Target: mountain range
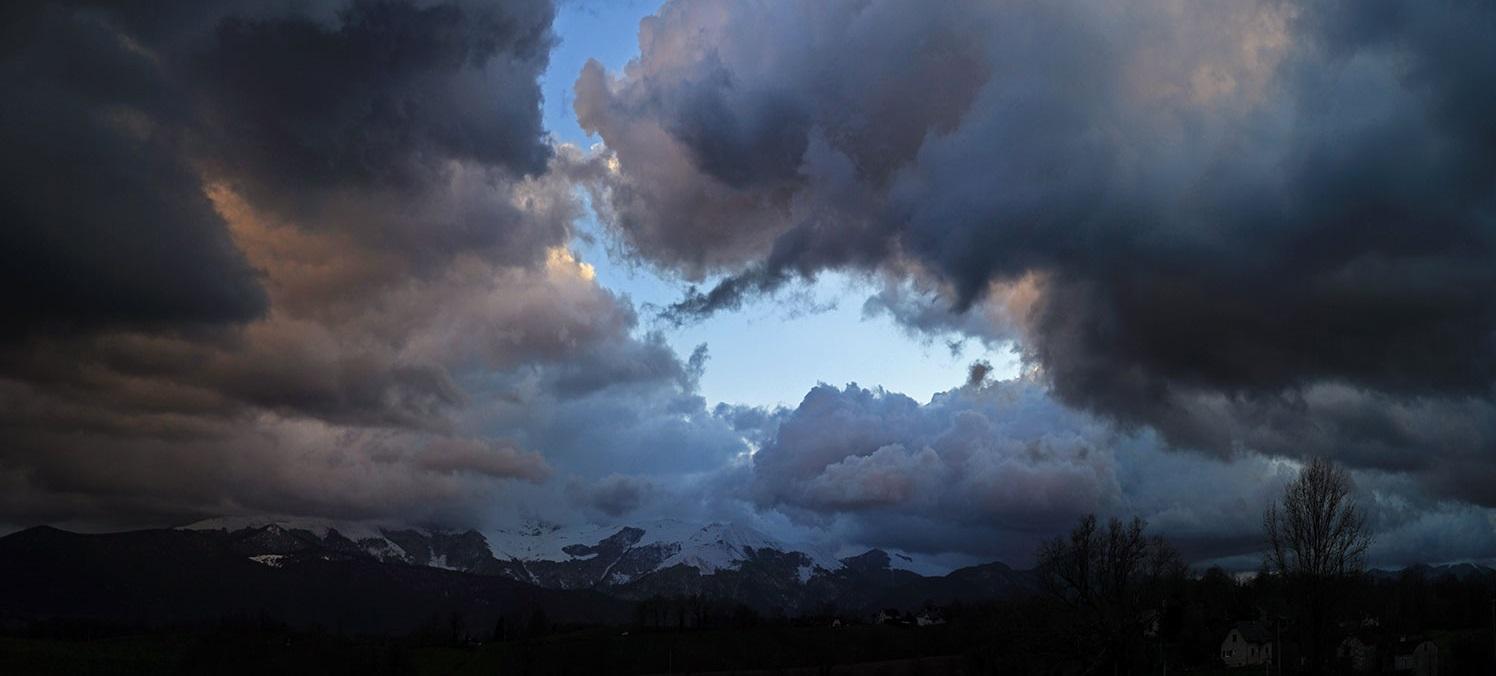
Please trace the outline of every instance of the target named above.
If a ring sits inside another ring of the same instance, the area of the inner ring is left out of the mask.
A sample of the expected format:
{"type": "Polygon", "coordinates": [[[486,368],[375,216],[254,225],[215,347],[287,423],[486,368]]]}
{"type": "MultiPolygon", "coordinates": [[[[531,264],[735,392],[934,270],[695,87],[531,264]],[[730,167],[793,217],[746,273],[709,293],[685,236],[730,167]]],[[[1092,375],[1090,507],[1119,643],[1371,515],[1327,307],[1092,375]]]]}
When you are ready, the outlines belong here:
{"type": "Polygon", "coordinates": [[[762,613],[797,615],[830,607],[853,612],[1005,596],[1033,589],[1032,574],[995,563],[959,569],[945,575],[920,575],[909,557],[877,549],[842,559],[814,547],[784,543],[752,528],[730,523],[699,524],[668,519],[623,526],[561,526],[537,521],[509,530],[459,532],[300,520],[216,519],[189,525],[184,530],[221,535],[239,553],[265,566],[285,567],[318,555],[362,557],[383,563],[428,567],[503,578],[554,590],[588,590],[625,600],[696,595],[743,603],[762,613]]]}
{"type": "Polygon", "coordinates": [[[906,608],[1003,597],[1033,590],[1034,575],[995,562],[935,576],[913,572],[909,558],[877,549],[840,559],[812,548],[787,545],[748,527],[725,523],[695,524],[669,520],[611,527],[563,527],[540,523],[486,533],[302,520],[232,518],[204,521],[180,528],[82,535],[48,527],[31,528],[0,539],[0,624],[21,624],[41,619],[83,620],[153,626],[198,622],[229,616],[266,617],[292,624],[353,632],[402,633],[454,617],[480,628],[502,619],[519,623],[539,611],[552,621],[590,623],[625,622],[636,602],[658,597],[694,597],[743,604],[763,614],[791,616],[819,612],[869,614],[885,607],[906,608]]]}

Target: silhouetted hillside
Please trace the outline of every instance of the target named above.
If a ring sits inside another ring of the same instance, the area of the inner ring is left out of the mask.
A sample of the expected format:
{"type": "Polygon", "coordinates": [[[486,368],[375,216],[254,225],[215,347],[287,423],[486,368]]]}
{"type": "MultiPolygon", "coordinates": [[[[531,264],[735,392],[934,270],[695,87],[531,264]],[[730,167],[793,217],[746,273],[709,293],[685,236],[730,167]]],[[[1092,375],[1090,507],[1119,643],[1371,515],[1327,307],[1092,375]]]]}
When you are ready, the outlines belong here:
{"type": "Polygon", "coordinates": [[[436,621],[446,625],[454,616],[473,631],[488,636],[499,617],[511,617],[516,625],[540,610],[553,622],[617,623],[628,617],[628,604],[594,592],[545,589],[496,576],[473,575],[427,567],[382,563],[360,555],[343,555],[323,549],[289,553],[270,566],[247,558],[223,534],[174,530],[153,530],[112,534],[82,535],[40,526],[0,539],[0,617],[8,624],[51,618],[81,619],[148,627],[198,623],[230,616],[266,617],[296,627],[355,633],[408,634],[436,621]]]}

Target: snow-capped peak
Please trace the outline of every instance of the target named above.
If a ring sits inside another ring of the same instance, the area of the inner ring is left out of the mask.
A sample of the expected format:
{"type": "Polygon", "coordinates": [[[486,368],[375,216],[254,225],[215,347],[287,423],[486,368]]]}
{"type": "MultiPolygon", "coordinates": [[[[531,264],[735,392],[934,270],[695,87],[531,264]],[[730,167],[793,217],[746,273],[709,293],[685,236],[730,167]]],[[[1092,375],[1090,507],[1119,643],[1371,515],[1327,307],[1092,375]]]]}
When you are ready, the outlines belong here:
{"type": "Polygon", "coordinates": [[[783,544],[753,529],[733,524],[715,523],[698,526],[674,520],[650,523],[644,528],[645,534],[636,546],[659,543],[679,545],[679,550],[660,564],[660,569],[682,564],[696,568],[706,575],[725,568],[734,568],[750,556],[753,550],[768,549],[783,551],[787,549],[783,544]]]}
{"type": "Polygon", "coordinates": [[[528,522],[518,527],[488,531],[483,533],[494,556],[500,559],[526,561],[562,561],[591,557],[568,554],[565,550],[577,545],[590,547],[615,534],[621,528],[592,525],[563,526],[538,522],[528,522]]]}
{"type": "Polygon", "coordinates": [[[362,551],[380,561],[414,562],[412,556],[401,546],[387,536],[387,531],[400,529],[392,525],[368,522],[347,522],[313,518],[256,516],[215,517],[183,526],[180,530],[217,531],[236,533],[248,530],[261,531],[279,536],[296,532],[308,532],[321,544],[330,544],[332,532],[354,544],[353,549],[362,551]]]}
{"type": "Polygon", "coordinates": [[[725,522],[695,523],[673,518],[614,525],[585,524],[565,526],[537,521],[526,522],[510,528],[461,533],[410,528],[386,523],[344,522],[311,518],[256,517],[225,517],[201,521],[182,527],[189,530],[226,532],[235,536],[234,546],[250,556],[281,555],[320,546],[346,553],[361,553],[383,561],[503,575],[541,585],[567,588],[627,584],[655,572],[683,566],[708,576],[723,570],[740,570],[744,563],[765,552],[802,557],[796,569],[802,584],[822,571],[836,571],[844,564],[824,548],[789,544],[745,525],[725,522]]]}
{"type": "Polygon", "coordinates": [[[694,523],[676,519],[661,519],[624,525],[599,526],[593,524],[563,527],[545,524],[527,523],[515,528],[495,530],[485,534],[496,557],[509,560],[560,562],[586,560],[596,556],[596,548],[610,538],[641,531],[635,540],[623,544],[629,549],[655,548],[665,554],[656,569],[682,565],[693,567],[707,575],[718,570],[737,568],[757,550],[805,553],[817,567],[833,570],[842,566],[836,558],[815,549],[791,546],[748,526],[724,522],[694,523]]]}

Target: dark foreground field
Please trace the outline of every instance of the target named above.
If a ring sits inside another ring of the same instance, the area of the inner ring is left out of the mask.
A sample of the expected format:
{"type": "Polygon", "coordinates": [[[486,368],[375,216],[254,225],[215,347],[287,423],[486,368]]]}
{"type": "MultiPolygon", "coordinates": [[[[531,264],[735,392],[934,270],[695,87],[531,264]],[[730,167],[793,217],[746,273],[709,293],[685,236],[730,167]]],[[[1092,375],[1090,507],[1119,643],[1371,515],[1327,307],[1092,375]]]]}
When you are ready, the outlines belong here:
{"type": "Polygon", "coordinates": [[[614,628],[596,628],[572,631],[540,638],[480,644],[446,645],[418,640],[393,641],[280,631],[227,630],[176,634],[146,634],[98,638],[0,637],[0,674],[272,674],[295,673],[356,674],[614,674],[689,673],[782,674],[987,674],[969,640],[960,629],[873,626],[829,627],[782,626],[726,630],[631,632],[614,628]]]}

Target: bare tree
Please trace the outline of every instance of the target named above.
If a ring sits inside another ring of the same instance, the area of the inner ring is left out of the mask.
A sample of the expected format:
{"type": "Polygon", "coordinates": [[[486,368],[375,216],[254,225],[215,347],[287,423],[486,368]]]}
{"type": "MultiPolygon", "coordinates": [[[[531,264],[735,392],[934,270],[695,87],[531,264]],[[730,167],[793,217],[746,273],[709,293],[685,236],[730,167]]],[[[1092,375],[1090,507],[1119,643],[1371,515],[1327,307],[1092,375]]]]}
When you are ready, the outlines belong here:
{"type": "Polygon", "coordinates": [[[1364,556],[1371,542],[1364,515],[1351,494],[1352,486],[1347,471],[1323,459],[1316,459],[1301,470],[1298,477],[1286,486],[1281,505],[1270,506],[1264,517],[1268,548],[1268,565],[1275,572],[1286,577],[1334,578],[1360,572],[1364,564],[1364,556]]]}
{"type": "Polygon", "coordinates": [[[1038,568],[1044,588],[1067,609],[1075,630],[1074,645],[1095,660],[1088,670],[1099,671],[1109,662],[1114,672],[1138,658],[1136,653],[1148,633],[1155,631],[1168,583],[1182,579],[1186,568],[1176,551],[1160,537],[1145,537],[1143,520],[1135,518],[1127,524],[1112,518],[1103,531],[1093,514],[1083,518],[1067,537],[1058,537],[1041,545],[1038,568]]]}
{"type": "Polygon", "coordinates": [[[1349,579],[1362,571],[1366,552],[1372,540],[1364,515],[1352,495],[1352,485],[1347,471],[1323,459],[1315,459],[1302,469],[1298,477],[1287,485],[1280,505],[1270,506],[1263,517],[1267,543],[1266,565],[1286,583],[1291,605],[1297,607],[1300,644],[1309,667],[1313,670],[1324,668],[1333,651],[1335,615],[1348,588],[1349,579]]]}

